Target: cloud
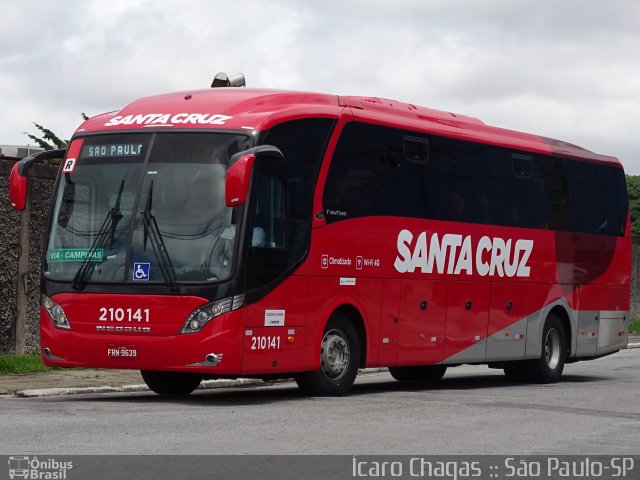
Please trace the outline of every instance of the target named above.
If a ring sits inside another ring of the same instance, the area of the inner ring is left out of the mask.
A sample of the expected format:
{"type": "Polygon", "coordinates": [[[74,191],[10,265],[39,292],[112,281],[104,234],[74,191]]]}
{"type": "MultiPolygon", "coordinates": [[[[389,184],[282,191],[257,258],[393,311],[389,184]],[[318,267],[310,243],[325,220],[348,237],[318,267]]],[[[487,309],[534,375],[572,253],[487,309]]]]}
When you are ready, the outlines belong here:
{"type": "Polygon", "coordinates": [[[68,138],[80,121],[79,113],[95,114],[120,108],[139,96],[208,86],[216,71],[244,72],[250,86],[319,91],[340,94],[381,96],[479,117],[490,124],[537,133],[577,143],[595,151],[620,156],[629,171],[640,175],[639,140],[640,117],[633,106],[640,104],[640,66],[635,58],[640,47],[640,3],[624,0],[605,3],[590,1],[474,1],[470,0],[315,2],[230,1],[226,2],[149,0],[2,2],[3,28],[0,32],[0,121],[1,143],[26,143],[21,131],[30,130],[34,120],[68,138]]]}

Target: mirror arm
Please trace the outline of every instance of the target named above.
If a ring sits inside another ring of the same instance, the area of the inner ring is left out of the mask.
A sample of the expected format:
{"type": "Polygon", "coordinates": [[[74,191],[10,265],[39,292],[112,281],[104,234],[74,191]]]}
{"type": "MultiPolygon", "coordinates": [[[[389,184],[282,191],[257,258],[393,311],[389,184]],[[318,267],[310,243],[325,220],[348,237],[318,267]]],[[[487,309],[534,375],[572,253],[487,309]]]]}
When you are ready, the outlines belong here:
{"type": "Polygon", "coordinates": [[[56,150],[47,150],[40,152],[27,156],[20,160],[17,164],[17,173],[23,177],[27,177],[28,172],[37,160],[49,160],[59,158],[63,158],[66,151],[66,149],[58,149],[56,150]]]}
{"type": "Polygon", "coordinates": [[[241,158],[249,154],[251,154],[257,157],[260,156],[271,156],[277,158],[283,158],[283,154],[277,147],[270,145],[260,145],[238,153],[234,154],[230,159],[229,165],[231,166],[241,158]]]}
{"type": "Polygon", "coordinates": [[[49,160],[55,158],[64,158],[65,150],[61,149],[57,150],[49,150],[30,155],[22,159],[13,165],[9,180],[9,195],[11,203],[16,209],[20,211],[24,210],[27,201],[28,183],[28,173],[32,166],[39,160],[49,160]]]}

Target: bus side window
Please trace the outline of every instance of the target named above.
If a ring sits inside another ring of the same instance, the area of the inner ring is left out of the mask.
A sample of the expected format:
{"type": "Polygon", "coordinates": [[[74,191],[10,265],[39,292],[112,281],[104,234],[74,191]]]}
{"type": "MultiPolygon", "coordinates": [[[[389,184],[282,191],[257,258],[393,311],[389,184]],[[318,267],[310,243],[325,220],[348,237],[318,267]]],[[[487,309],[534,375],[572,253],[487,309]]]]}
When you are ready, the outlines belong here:
{"type": "Polygon", "coordinates": [[[285,182],[283,179],[272,177],[260,177],[257,192],[257,196],[256,207],[254,213],[251,242],[251,247],[272,248],[285,248],[286,228],[286,195],[285,182]]]}
{"type": "Polygon", "coordinates": [[[352,218],[387,214],[385,185],[386,181],[385,174],[386,151],[385,136],[385,128],[380,126],[356,123],[350,123],[344,128],[333,156],[327,177],[323,197],[323,206],[326,222],[330,222],[352,218]]]}
{"type": "Polygon", "coordinates": [[[429,218],[429,200],[430,190],[427,186],[430,180],[428,169],[430,146],[429,139],[422,134],[387,128],[386,186],[388,215],[413,218],[429,218]]]}
{"type": "Polygon", "coordinates": [[[548,216],[548,228],[554,230],[567,231],[571,231],[571,197],[569,191],[569,187],[566,170],[561,159],[552,157],[546,157],[543,161],[544,186],[549,207],[548,216]]]}

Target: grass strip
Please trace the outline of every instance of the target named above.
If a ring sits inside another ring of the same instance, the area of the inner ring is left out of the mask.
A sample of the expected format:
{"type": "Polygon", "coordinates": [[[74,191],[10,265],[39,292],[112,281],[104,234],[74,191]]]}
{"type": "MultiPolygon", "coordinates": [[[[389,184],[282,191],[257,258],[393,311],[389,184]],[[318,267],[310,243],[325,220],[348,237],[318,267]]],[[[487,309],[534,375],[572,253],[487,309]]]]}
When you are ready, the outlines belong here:
{"type": "Polygon", "coordinates": [[[0,355],[0,375],[13,374],[25,374],[43,372],[51,370],[51,368],[44,365],[39,355],[21,355],[17,356],[13,355],[0,355]]]}

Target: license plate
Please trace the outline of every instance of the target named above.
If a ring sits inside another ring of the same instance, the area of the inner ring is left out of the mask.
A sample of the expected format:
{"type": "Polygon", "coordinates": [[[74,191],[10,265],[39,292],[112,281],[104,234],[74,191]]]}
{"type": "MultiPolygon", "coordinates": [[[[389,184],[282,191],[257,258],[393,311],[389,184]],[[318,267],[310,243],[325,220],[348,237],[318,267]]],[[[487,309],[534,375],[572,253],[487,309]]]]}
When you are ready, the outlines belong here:
{"type": "Polygon", "coordinates": [[[118,346],[112,345],[107,348],[107,357],[112,358],[119,358],[130,359],[137,358],[138,356],[137,348],[134,346],[118,346]]]}

